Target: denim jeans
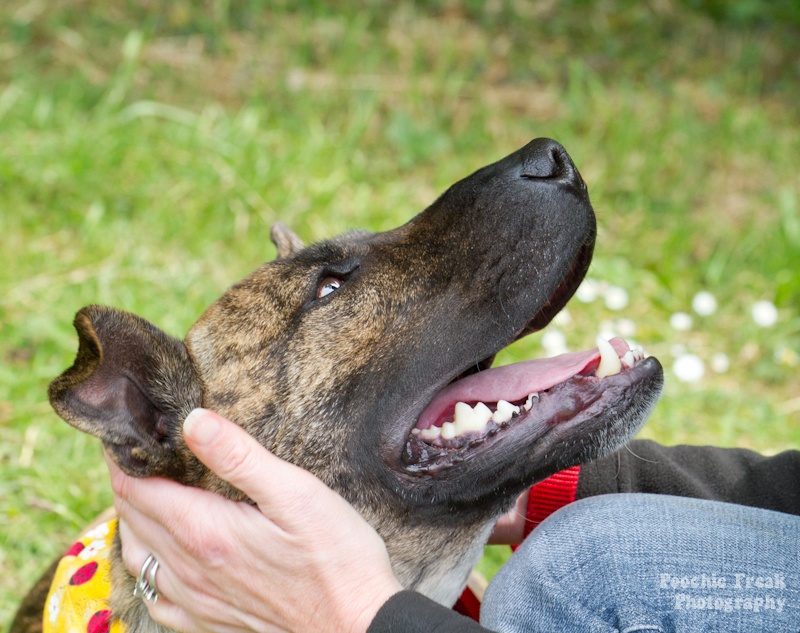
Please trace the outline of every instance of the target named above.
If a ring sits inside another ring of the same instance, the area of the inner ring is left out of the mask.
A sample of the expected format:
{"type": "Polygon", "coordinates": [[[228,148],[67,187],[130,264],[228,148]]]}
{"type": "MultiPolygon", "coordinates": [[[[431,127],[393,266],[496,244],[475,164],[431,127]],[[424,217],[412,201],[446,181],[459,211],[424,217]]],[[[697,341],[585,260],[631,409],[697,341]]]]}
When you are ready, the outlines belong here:
{"type": "Polygon", "coordinates": [[[488,628],[503,633],[564,632],[631,633],[643,631],[679,632],[715,631],[800,633],[800,516],[718,502],[649,494],[616,494],[586,499],[566,506],[544,521],[528,538],[489,584],[481,611],[481,623],[488,628]]]}

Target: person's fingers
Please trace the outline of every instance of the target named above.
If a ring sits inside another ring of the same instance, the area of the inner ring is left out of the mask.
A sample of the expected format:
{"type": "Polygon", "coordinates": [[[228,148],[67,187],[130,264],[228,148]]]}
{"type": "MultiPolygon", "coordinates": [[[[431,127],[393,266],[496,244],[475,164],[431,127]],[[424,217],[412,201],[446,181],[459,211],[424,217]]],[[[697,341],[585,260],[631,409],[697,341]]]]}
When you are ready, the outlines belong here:
{"type": "MultiPolygon", "coordinates": [[[[263,516],[283,530],[291,531],[306,524],[308,520],[308,513],[319,511],[319,498],[330,499],[327,495],[329,489],[314,475],[273,455],[238,425],[210,411],[195,408],[184,424],[184,436],[189,447],[200,460],[221,478],[240,490],[256,503],[263,516]]],[[[230,508],[222,509],[223,498],[216,494],[196,488],[187,488],[169,480],[158,478],[139,479],[125,475],[106,453],[118,513],[124,511],[124,503],[129,504],[155,521],[165,526],[170,533],[182,535],[186,517],[193,516],[199,506],[207,509],[206,514],[212,514],[215,507],[224,515],[230,514],[230,508]]],[[[240,512],[257,511],[245,503],[240,512]]],[[[228,521],[235,517],[225,516],[228,521]]]]}
{"type": "MultiPolygon", "coordinates": [[[[155,588],[158,593],[158,600],[154,602],[142,599],[153,619],[163,625],[184,633],[200,633],[200,629],[183,608],[172,602],[171,597],[176,597],[181,585],[177,585],[169,568],[165,565],[163,556],[158,552],[151,549],[140,541],[125,519],[120,518],[118,526],[122,543],[122,556],[124,564],[132,576],[137,580],[148,557],[152,555],[159,564],[154,576],[155,588]]],[[[133,509],[130,514],[135,523],[139,523],[140,530],[144,524],[150,531],[155,524],[133,509]]],[[[148,585],[153,586],[148,576],[148,585]]]]}
{"type": "MultiPolygon", "coordinates": [[[[113,460],[106,450],[104,455],[110,474],[112,489],[115,494],[114,504],[118,514],[123,513],[128,503],[157,521],[163,523],[163,518],[174,513],[174,509],[171,504],[159,503],[151,503],[155,499],[162,499],[167,498],[171,500],[182,498],[179,492],[183,487],[172,481],[155,477],[144,479],[132,477],[123,472],[113,460]]],[[[198,489],[194,489],[198,492],[203,492],[198,489]]]]}
{"type": "MultiPolygon", "coordinates": [[[[152,578],[155,584],[151,581],[149,572],[152,568],[152,562],[148,568],[147,579],[149,586],[154,588],[159,596],[157,603],[159,606],[158,613],[167,612],[170,605],[174,606],[171,600],[177,597],[182,586],[177,584],[171,569],[165,564],[166,558],[161,550],[157,551],[150,546],[143,544],[130,527],[125,519],[120,518],[118,526],[122,544],[122,555],[123,561],[130,574],[138,580],[142,570],[150,555],[159,563],[152,578]]],[[[144,516],[138,515],[144,520],[150,522],[144,516]]],[[[153,602],[145,601],[149,606],[153,602]]]]}
{"type": "MultiPolygon", "coordinates": [[[[225,523],[239,523],[255,515],[264,518],[258,510],[245,503],[234,504],[218,494],[197,488],[187,487],[169,480],[158,478],[140,479],[126,475],[106,453],[115,498],[114,504],[119,516],[127,519],[136,533],[148,540],[144,544],[150,547],[161,545],[171,537],[177,539],[180,546],[188,550],[189,555],[202,555],[205,551],[213,550],[217,540],[212,525],[220,527],[225,523]],[[204,516],[213,517],[214,521],[204,523],[201,531],[194,519],[199,508],[203,508],[204,516]]],[[[266,521],[260,528],[265,531],[278,528],[270,521],[266,521]]]]}
{"type": "MultiPolygon", "coordinates": [[[[130,574],[134,577],[138,578],[144,564],[149,556],[154,556],[156,560],[163,557],[161,551],[152,551],[151,546],[143,544],[136,535],[136,532],[131,529],[126,518],[120,517],[118,524],[118,528],[122,544],[121,553],[123,561],[130,574]]],[[[164,584],[162,580],[163,574],[163,566],[160,562],[160,574],[157,572],[159,582],[158,585],[159,592],[164,589],[164,584]]],[[[136,523],[134,516],[129,517],[136,523]]]]}
{"type": "MultiPolygon", "coordinates": [[[[122,543],[122,556],[124,564],[132,576],[138,580],[140,573],[148,558],[151,554],[159,564],[153,579],[158,596],[156,603],[145,599],[141,596],[150,613],[151,617],[160,623],[180,631],[187,631],[191,621],[182,609],[170,601],[171,591],[168,580],[169,575],[158,553],[152,551],[146,546],[140,542],[136,535],[130,528],[125,519],[120,518],[118,526],[122,543]],[[172,626],[179,623],[180,627],[172,626]]],[[[148,585],[153,588],[153,583],[148,575],[148,585]]]]}
{"type": "Polygon", "coordinates": [[[305,522],[305,512],[315,507],[314,490],[327,491],[327,487],[312,474],[277,457],[268,451],[241,427],[211,411],[203,409],[196,409],[189,414],[184,424],[184,437],[190,449],[205,465],[221,478],[243,492],[256,503],[263,514],[283,528],[290,529],[305,522]],[[264,479],[268,472],[268,480],[264,479]]]}
{"type": "Polygon", "coordinates": [[[145,603],[152,619],[170,629],[184,633],[199,633],[203,632],[189,616],[183,608],[163,598],[160,598],[155,604],[151,602],[145,601],[145,603]]]}

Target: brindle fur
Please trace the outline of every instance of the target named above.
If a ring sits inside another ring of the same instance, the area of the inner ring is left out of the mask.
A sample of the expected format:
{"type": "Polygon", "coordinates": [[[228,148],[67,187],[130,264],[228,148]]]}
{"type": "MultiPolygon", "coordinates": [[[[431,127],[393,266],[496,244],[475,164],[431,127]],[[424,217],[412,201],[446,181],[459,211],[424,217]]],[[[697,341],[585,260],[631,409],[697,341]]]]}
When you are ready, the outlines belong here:
{"type": "MultiPolygon", "coordinates": [[[[140,317],[109,308],[88,306],[74,318],[80,341],[75,364],[50,385],[53,408],[69,423],[100,438],[122,470],[134,476],[160,475],[244,501],[244,495],[209,472],[186,447],[180,423],[193,408],[203,406],[234,420],[275,454],[312,472],[347,499],[382,534],[399,582],[447,605],[456,601],[495,521],[523,489],[554,472],[613,450],[638,428],[649,405],[620,412],[594,435],[498,442],[481,460],[466,459],[436,473],[413,474],[402,468],[402,444],[427,401],[456,376],[486,366],[498,350],[528,332],[543,327],[568,300],[588,267],[595,236],[594,217],[583,182],[565,151],[554,142],[541,139],[454,185],[428,209],[399,229],[380,234],[354,233],[306,248],[285,226],[276,223],[271,234],[279,256],[232,287],[201,316],[182,344],[140,317]],[[328,275],[344,280],[344,285],[330,295],[316,300],[317,286],[328,275]]],[[[124,570],[118,540],[114,552],[111,609],[134,632],[163,630],[149,619],[141,599],[132,597],[134,579],[124,570]]],[[[12,628],[13,633],[34,630],[27,616],[12,628]]],[[[658,390],[654,382],[640,395],[649,404],[658,390]]]]}

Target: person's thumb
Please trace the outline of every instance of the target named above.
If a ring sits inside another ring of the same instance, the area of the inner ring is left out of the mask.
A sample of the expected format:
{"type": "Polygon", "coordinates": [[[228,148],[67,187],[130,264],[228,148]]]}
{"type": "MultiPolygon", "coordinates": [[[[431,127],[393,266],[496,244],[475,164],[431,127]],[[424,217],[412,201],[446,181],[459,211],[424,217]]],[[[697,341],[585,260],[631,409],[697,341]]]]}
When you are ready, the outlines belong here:
{"type": "Polygon", "coordinates": [[[183,426],[184,437],[190,449],[209,469],[222,479],[240,490],[256,503],[261,511],[279,524],[283,523],[282,518],[292,522],[289,511],[297,500],[297,493],[292,493],[298,482],[313,479],[311,486],[324,484],[305,471],[274,456],[238,425],[209,410],[199,408],[192,411],[186,419],[183,426]]]}

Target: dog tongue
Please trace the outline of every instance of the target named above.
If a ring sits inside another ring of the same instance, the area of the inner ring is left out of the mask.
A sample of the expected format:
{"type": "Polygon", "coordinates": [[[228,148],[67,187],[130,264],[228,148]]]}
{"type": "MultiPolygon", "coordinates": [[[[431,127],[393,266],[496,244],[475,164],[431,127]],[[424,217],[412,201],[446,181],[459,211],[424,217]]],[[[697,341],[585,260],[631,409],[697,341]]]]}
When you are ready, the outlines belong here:
{"type": "MultiPolygon", "coordinates": [[[[444,413],[451,412],[457,402],[465,402],[471,404],[478,402],[495,403],[501,399],[510,402],[524,400],[530,393],[544,391],[580,373],[596,360],[600,360],[600,351],[596,348],[588,351],[563,354],[552,358],[530,360],[478,372],[448,385],[433,399],[420,417],[416,427],[424,430],[435,424],[444,413]]],[[[610,342],[620,358],[629,350],[628,344],[620,338],[614,338],[610,342]]]]}

